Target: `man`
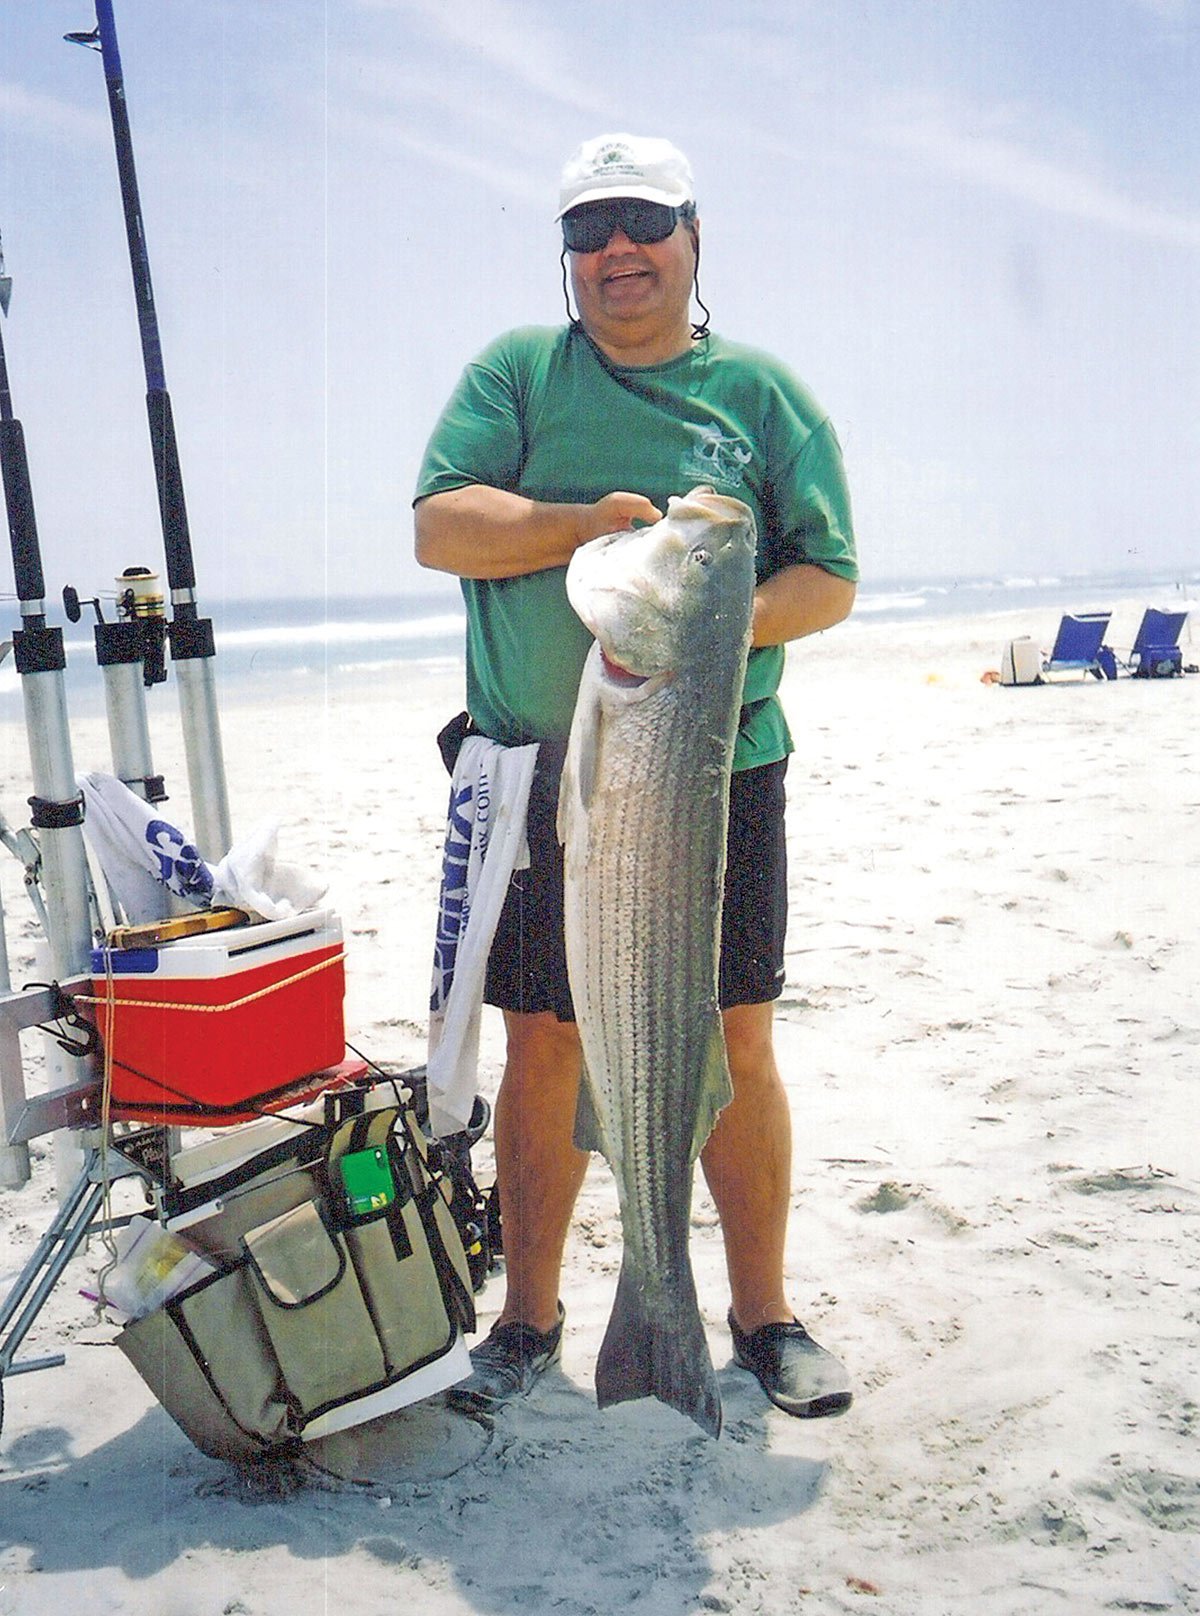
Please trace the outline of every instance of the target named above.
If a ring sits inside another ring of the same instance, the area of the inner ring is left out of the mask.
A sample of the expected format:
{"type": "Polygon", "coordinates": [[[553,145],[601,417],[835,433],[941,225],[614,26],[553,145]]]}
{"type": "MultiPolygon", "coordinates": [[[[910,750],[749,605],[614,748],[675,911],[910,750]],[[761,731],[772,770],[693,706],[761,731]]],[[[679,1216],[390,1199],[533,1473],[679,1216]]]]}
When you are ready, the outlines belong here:
{"type": "Polygon", "coordinates": [[[489,960],[485,999],[505,1012],[508,1058],[494,1113],[507,1277],[506,1301],[492,1333],[472,1352],[473,1374],[448,1397],[457,1407],[477,1411],[524,1392],[561,1351],[559,1283],[566,1233],[588,1159],[572,1145],[581,1056],[563,958],[561,853],[553,831],[558,773],[589,637],[565,598],[564,570],[576,547],[599,535],[659,519],[669,496],[704,482],[752,507],[759,533],[752,644],[735,755],[720,974],[720,998],[734,1094],[702,1152],[702,1167],[720,1216],[731,1288],[734,1355],[779,1406],[800,1417],[838,1412],[851,1402],[846,1370],[799,1325],[784,1292],[783,1259],[790,1191],[790,1116],[772,1049],[772,1003],[782,989],[786,886],[783,776],[791,741],[776,695],[785,642],[835,625],[852,608],[857,572],[840,451],[828,420],[800,384],[774,359],[726,342],[689,320],[701,240],[690,168],[681,152],[665,141],[617,134],[586,142],[563,169],[559,215],[577,313],[564,328],[515,330],[493,344],[467,369],[435,429],[418,480],[415,522],[418,561],[460,576],[467,607],[467,697],[472,726],[507,746],[542,741],[529,807],[530,869],[514,876],[489,960]]]}

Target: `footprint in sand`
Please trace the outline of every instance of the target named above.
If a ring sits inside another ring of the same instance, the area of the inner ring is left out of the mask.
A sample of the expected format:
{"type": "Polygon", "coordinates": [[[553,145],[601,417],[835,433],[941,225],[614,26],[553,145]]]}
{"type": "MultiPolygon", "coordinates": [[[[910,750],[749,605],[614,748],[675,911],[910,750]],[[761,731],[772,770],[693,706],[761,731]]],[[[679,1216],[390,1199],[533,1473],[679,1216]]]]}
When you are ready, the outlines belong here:
{"type": "Polygon", "coordinates": [[[885,1181],[869,1194],[861,1198],[856,1204],[858,1210],[865,1214],[886,1214],[900,1212],[915,1207],[950,1234],[961,1234],[971,1227],[966,1219],[937,1200],[922,1186],[885,1181]]]}

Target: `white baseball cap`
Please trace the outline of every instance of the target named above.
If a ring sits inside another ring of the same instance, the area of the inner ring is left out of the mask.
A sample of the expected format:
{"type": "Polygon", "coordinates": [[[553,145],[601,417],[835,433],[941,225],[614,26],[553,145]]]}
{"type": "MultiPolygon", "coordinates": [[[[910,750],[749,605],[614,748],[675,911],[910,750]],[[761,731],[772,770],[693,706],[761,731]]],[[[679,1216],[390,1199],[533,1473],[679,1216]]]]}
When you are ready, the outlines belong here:
{"type": "Polygon", "coordinates": [[[681,151],[665,139],[621,134],[602,135],[583,143],[567,162],[561,176],[558,218],[574,207],[590,201],[616,197],[637,198],[675,207],[694,201],[694,183],[690,165],[681,151]]]}

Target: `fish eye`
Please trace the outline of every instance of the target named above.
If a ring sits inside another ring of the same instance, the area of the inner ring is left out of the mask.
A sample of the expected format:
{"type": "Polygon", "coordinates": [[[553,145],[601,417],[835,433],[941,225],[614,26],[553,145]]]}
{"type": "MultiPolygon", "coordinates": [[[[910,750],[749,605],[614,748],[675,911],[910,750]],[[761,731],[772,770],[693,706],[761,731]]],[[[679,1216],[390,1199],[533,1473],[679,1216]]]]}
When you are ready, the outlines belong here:
{"type": "Polygon", "coordinates": [[[701,547],[691,551],[691,559],[701,566],[706,567],[712,563],[713,557],[711,551],[701,547]]]}

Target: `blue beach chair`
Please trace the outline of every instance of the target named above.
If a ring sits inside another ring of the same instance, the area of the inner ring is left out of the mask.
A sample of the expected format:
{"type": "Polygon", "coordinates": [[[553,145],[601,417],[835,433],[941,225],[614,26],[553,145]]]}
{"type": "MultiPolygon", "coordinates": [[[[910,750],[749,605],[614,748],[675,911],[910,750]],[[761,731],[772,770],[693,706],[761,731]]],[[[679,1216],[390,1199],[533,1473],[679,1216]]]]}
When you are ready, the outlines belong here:
{"type": "Polygon", "coordinates": [[[1126,665],[1129,671],[1136,677],[1171,677],[1182,673],[1182,651],[1178,644],[1179,636],[1188,615],[1186,611],[1171,612],[1148,608],[1145,612],[1126,665]]]}
{"type": "Polygon", "coordinates": [[[1043,673],[1077,671],[1084,675],[1091,672],[1097,679],[1116,678],[1116,660],[1102,643],[1111,618],[1111,611],[1063,615],[1051,654],[1043,661],[1043,673]]]}

